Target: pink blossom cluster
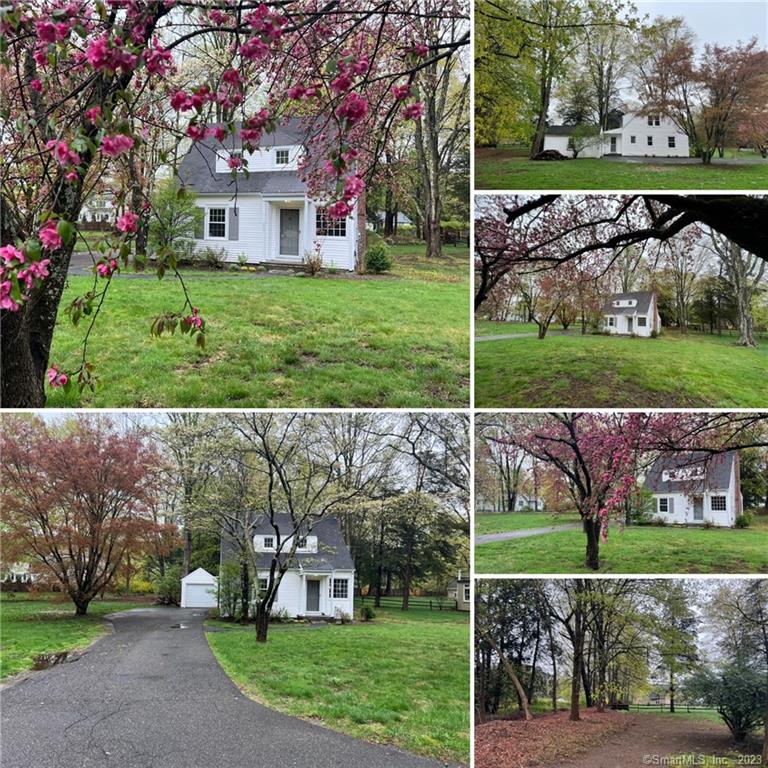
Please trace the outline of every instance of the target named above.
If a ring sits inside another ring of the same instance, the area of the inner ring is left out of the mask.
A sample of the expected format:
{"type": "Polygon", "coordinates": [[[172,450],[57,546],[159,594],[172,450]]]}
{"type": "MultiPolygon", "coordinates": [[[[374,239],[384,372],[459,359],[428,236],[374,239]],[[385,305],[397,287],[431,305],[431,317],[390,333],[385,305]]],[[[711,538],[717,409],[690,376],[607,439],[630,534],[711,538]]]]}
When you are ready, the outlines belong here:
{"type": "Polygon", "coordinates": [[[45,250],[54,251],[60,248],[63,243],[62,238],[57,229],[57,222],[53,219],[49,219],[40,229],[38,233],[42,246],[45,250]]]}
{"type": "Polygon", "coordinates": [[[66,386],[69,380],[69,378],[67,374],[56,366],[52,365],[47,371],[47,376],[49,384],[52,388],[60,388],[66,386]]]}
{"type": "Polygon", "coordinates": [[[170,105],[176,111],[186,112],[194,109],[199,112],[206,102],[215,101],[215,95],[211,93],[209,88],[204,85],[193,90],[191,95],[183,91],[178,91],[174,93],[170,100],[170,105]]]}
{"type": "Polygon", "coordinates": [[[182,319],[182,323],[187,326],[201,331],[203,327],[203,320],[197,307],[193,307],[190,315],[182,319]]]}
{"type": "Polygon", "coordinates": [[[132,212],[128,211],[125,212],[117,219],[116,224],[117,229],[125,233],[135,232],[137,228],[137,224],[140,216],[132,212]]]}
{"type": "Polygon", "coordinates": [[[174,60],[170,51],[160,46],[156,38],[153,38],[152,45],[144,54],[144,60],[148,72],[163,77],[175,70],[174,60]]]}
{"type": "Polygon", "coordinates": [[[70,29],[70,24],[63,22],[59,22],[55,23],[47,20],[43,20],[35,22],[35,27],[37,35],[39,41],[46,43],[55,43],[65,40],[69,33],[70,29]]]}
{"type": "Polygon", "coordinates": [[[108,278],[112,276],[114,272],[118,270],[119,266],[117,260],[113,258],[102,260],[95,265],[95,270],[98,275],[103,278],[108,278]]]}
{"type": "Polygon", "coordinates": [[[114,73],[118,71],[129,72],[134,68],[138,59],[137,55],[132,53],[124,46],[121,38],[117,36],[110,38],[106,33],[90,42],[86,51],[86,60],[96,70],[114,73]]]}
{"type": "Polygon", "coordinates": [[[401,114],[404,119],[416,120],[420,119],[424,111],[424,105],[420,102],[414,102],[403,109],[401,114]]]}
{"type": "Polygon", "coordinates": [[[29,299],[28,292],[49,275],[48,267],[51,259],[42,259],[35,261],[28,261],[24,252],[12,245],[0,247],[0,309],[14,312],[19,310],[23,302],[29,299]],[[17,286],[18,298],[14,298],[14,281],[17,286]]]}
{"type": "Polygon", "coordinates": [[[268,109],[261,109],[243,122],[240,133],[243,144],[252,150],[256,144],[257,145],[265,131],[269,132],[272,128],[273,120],[268,109]]]}
{"type": "Polygon", "coordinates": [[[108,157],[114,157],[127,152],[131,150],[135,143],[134,138],[119,133],[111,136],[107,135],[102,138],[100,149],[101,153],[108,157]]]}
{"type": "Polygon", "coordinates": [[[349,92],[336,111],[337,116],[346,123],[347,127],[352,127],[365,118],[369,111],[369,107],[365,98],[354,92],[349,92]]]}
{"type": "Polygon", "coordinates": [[[66,178],[70,180],[77,180],[77,175],[74,166],[80,163],[80,157],[78,153],[70,148],[66,141],[51,139],[46,144],[46,149],[50,150],[55,160],[64,168],[68,170],[66,178]]]}

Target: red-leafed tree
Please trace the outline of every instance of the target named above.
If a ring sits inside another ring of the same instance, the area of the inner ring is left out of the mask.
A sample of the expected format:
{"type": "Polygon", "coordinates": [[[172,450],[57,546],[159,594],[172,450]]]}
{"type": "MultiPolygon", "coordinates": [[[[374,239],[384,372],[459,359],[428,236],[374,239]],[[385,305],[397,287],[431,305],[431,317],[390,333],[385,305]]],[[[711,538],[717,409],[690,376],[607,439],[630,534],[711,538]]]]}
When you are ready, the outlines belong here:
{"type": "MultiPolygon", "coordinates": [[[[368,0],[320,3],[310,0],[252,3],[221,1],[53,0],[22,2],[12,1],[0,11],[0,87],[3,93],[3,165],[0,240],[0,309],[2,313],[2,403],[7,407],[39,407],[45,404],[45,385],[93,387],[95,372],[87,353],[87,342],[116,272],[129,261],[133,239],[142,239],[152,206],[138,179],[156,169],[140,167],[138,148],[160,129],[172,143],[210,141],[229,164],[235,196],[238,175],[247,172],[247,153],[288,118],[303,117],[306,152],[299,169],[309,191],[333,219],[348,218],[376,171],[394,124],[421,120],[424,108],[417,89],[418,74],[453,56],[469,43],[465,0],[395,0],[382,4],[368,0]],[[66,307],[73,322],[88,322],[79,367],[65,370],[48,356],[77,233],[76,223],[85,200],[101,176],[124,180],[114,199],[121,213],[106,251],[94,255],[94,286],[66,307]],[[217,50],[200,69],[199,77],[176,78],[184,58],[207,48],[217,50]],[[459,31],[448,39],[432,32],[445,23],[459,31]],[[232,151],[235,133],[242,140],[243,156],[232,151]]],[[[181,281],[180,308],[166,310],[150,325],[155,335],[179,329],[204,344],[206,323],[181,281]]],[[[177,253],[161,248],[155,253],[158,276],[177,269],[177,253]]]]}
{"type": "Polygon", "coordinates": [[[169,551],[177,544],[173,528],[157,522],[151,508],[158,492],[157,483],[160,458],[155,449],[138,431],[120,432],[105,418],[85,417],[59,424],[44,423],[35,418],[3,416],[0,450],[3,456],[0,497],[4,538],[4,558],[30,558],[52,576],[74,603],[76,615],[85,615],[92,598],[112,585],[120,568],[125,567],[128,559],[162,548],[169,551]]]}

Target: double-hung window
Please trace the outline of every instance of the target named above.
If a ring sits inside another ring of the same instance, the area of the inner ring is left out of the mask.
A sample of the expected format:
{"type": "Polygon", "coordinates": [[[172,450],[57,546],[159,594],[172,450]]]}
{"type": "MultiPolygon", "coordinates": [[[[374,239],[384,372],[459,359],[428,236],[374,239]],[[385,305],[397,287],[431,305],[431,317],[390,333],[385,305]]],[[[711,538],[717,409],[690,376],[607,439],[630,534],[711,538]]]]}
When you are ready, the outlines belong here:
{"type": "Polygon", "coordinates": [[[224,239],[226,236],[226,208],[208,208],[208,237],[212,239],[224,239]]]}

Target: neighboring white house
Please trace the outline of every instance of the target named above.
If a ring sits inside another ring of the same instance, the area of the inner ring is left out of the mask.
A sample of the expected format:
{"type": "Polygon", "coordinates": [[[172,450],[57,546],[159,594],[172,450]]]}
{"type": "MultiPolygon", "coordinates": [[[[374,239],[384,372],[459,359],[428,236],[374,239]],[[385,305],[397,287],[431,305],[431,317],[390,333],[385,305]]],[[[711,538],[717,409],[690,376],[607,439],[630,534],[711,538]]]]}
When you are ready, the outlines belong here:
{"type": "Polygon", "coordinates": [[[456,578],[450,582],[447,589],[447,596],[455,600],[456,604],[456,610],[466,612],[470,611],[472,599],[471,586],[471,579],[467,576],[462,576],[460,570],[456,578]]]}
{"type": "Polygon", "coordinates": [[[678,524],[709,524],[720,527],[732,527],[737,517],[743,513],[739,455],[736,450],[725,453],[712,455],[699,452],[682,453],[672,456],[663,456],[656,460],[645,479],[644,486],[653,496],[655,508],[654,514],[669,523],[678,524]]]}
{"type": "Polygon", "coordinates": [[[181,162],[178,174],[181,183],[197,195],[196,203],[202,213],[196,236],[195,249],[211,248],[225,251],[227,262],[238,262],[242,257],[250,264],[261,263],[299,265],[318,243],[325,266],[353,271],[365,244],[365,207],[356,205],[351,215],[343,220],[332,220],[325,216],[321,206],[308,197],[306,183],[299,177],[298,164],[305,152],[304,143],[307,139],[308,125],[304,120],[285,120],[272,134],[265,134],[259,146],[253,153],[243,152],[239,136],[227,136],[222,144],[212,139],[196,143],[181,162]],[[247,165],[236,172],[234,181],[228,161],[232,154],[241,157],[247,165]]]}
{"type": "Polygon", "coordinates": [[[92,195],[83,203],[79,217],[79,222],[86,223],[102,223],[110,225],[115,223],[117,211],[112,198],[113,194],[96,193],[92,195]]]}
{"type": "MultiPolygon", "coordinates": [[[[338,521],[332,517],[323,517],[301,534],[295,555],[280,583],[272,612],[283,612],[292,617],[334,617],[342,613],[354,616],[354,566],[350,552],[342,537],[338,521]]],[[[293,544],[289,534],[293,529],[289,514],[275,515],[276,532],[266,515],[255,528],[254,545],[257,555],[256,590],[266,589],[271,563],[276,554],[280,562],[284,562],[293,544]]],[[[232,543],[222,536],[220,555],[221,563],[234,557],[232,543]]]]}
{"type": "Polygon", "coordinates": [[[517,494],[515,501],[515,512],[530,511],[545,511],[545,503],[544,498],[526,494],[517,494]]]}
{"type": "Polygon", "coordinates": [[[180,604],[182,608],[214,608],[218,605],[217,588],[217,578],[201,567],[183,577],[181,581],[181,599],[180,604]]]}
{"type": "Polygon", "coordinates": [[[657,295],[653,292],[631,292],[611,295],[603,307],[603,329],[611,334],[634,335],[644,337],[650,337],[654,332],[658,333],[662,327],[657,305],[657,295]]]}
{"type": "MultiPolygon", "coordinates": [[[[602,131],[599,135],[578,153],[579,158],[597,158],[609,155],[631,157],[689,157],[689,139],[669,118],[658,115],[641,115],[634,111],[623,113],[617,113],[617,121],[621,123],[602,131]]],[[[565,155],[571,155],[571,138],[575,126],[571,125],[549,126],[545,135],[544,150],[554,149],[565,155]]]]}

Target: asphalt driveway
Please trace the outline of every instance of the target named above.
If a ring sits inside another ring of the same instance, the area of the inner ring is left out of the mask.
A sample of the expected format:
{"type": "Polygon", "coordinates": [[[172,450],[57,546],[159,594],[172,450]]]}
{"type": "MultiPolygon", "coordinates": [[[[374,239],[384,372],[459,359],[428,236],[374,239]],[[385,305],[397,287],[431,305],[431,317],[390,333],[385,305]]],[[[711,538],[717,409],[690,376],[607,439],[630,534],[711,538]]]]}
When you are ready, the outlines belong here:
{"type": "Polygon", "coordinates": [[[479,544],[524,538],[563,531],[582,529],[582,523],[575,524],[567,524],[556,526],[544,527],[503,532],[497,533],[478,535],[475,536],[475,543],[479,544]]]}
{"type": "Polygon", "coordinates": [[[2,690],[2,768],[263,768],[434,768],[442,764],[389,748],[368,744],[310,723],[277,713],[244,697],[219,667],[208,647],[203,630],[203,612],[192,609],[145,608],[112,615],[115,633],[98,642],[76,661],[63,663],[2,690]]]}

